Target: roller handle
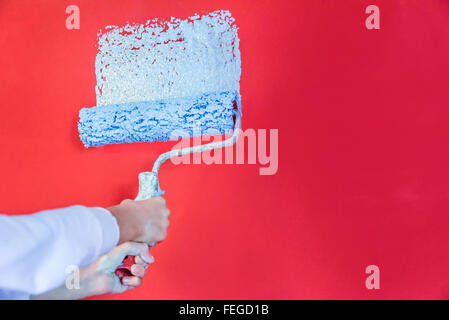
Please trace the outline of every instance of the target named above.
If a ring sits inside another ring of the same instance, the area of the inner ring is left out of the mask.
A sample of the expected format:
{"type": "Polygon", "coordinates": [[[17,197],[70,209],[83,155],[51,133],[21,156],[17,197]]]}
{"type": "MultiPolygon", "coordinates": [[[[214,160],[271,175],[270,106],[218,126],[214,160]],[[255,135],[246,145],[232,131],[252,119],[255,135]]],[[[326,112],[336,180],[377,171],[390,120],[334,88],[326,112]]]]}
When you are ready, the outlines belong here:
{"type": "MultiPolygon", "coordinates": [[[[158,157],[153,166],[152,172],[141,172],[139,175],[139,191],[135,200],[145,200],[154,197],[162,196],[165,192],[160,189],[158,181],[158,175],[157,173],[162,163],[172,157],[178,156],[195,152],[200,152],[215,149],[222,148],[233,145],[236,141],[241,131],[241,104],[240,99],[236,100],[238,109],[234,110],[235,120],[235,125],[233,135],[229,138],[223,141],[215,141],[204,145],[200,145],[174,150],[169,151],[162,154],[158,157]]],[[[127,275],[131,275],[130,268],[135,262],[134,256],[127,256],[124,260],[122,265],[116,271],[117,276],[121,278],[127,275]]]]}
{"type": "MultiPolygon", "coordinates": [[[[165,192],[161,190],[159,186],[157,174],[153,172],[141,172],[138,177],[139,179],[139,191],[137,197],[134,199],[138,201],[149,199],[149,198],[162,196],[165,192]]],[[[132,276],[131,269],[132,265],[135,264],[135,256],[128,255],[130,256],[126,256],[121,265],[115,270],[115,274],[121,279],[126,276],[132,276]]]]}

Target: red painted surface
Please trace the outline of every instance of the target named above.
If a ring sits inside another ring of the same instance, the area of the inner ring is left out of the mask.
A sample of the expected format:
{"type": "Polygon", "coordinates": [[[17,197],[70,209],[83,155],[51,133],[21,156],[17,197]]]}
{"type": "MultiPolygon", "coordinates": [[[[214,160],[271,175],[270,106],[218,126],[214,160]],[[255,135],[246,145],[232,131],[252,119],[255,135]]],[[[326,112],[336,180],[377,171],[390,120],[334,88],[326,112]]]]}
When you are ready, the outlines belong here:
{"type": "Polygon", "coordinates": [[[85,150],[78,138],[76,125],[79,108],[95,104],[95,79],[94,68],[96,32],[107,25],[122,25],[129,21],[141,23],[152,17],[186,17],[196,12],[230,9],[240,29],[242,68],[241,86],[245,128],[279,128],[279,170],[275,176],[259,176],[258,165],[163,165],[159,176],[172,214],[167,241],[152,250],[155,260],[141,288],[113,297],[146,299],[263,298],[285,299],[300,298],[449,298],[449,2],[442,0],[401,1],[397,0],[291,1],[94,1],[90,0],[56,1],[0,1],[0,148],[0,213],[19,214],[74,204],[109,206],[137,194],[137,172],[150,169],[158,154],[171,148],[174,142],[112,146],[85,150]],[[65,27],[65,6],[77,3],[81,13],[81,30],[68,31],[65,27]],[[381,12],[381,30],[365,29],[365,7],[377,3],[381,12]],[[381,290],[366,290],[364,269],[371,264],[379,265],[381,290]]]}

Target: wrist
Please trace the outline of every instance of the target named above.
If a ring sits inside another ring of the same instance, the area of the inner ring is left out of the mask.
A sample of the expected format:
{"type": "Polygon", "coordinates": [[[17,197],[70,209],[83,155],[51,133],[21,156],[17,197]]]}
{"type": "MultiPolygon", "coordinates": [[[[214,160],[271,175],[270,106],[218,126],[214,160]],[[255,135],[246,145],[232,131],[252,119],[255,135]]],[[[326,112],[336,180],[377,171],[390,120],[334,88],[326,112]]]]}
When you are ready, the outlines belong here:
{"type": "Polygon", "coordinates": [[[98,221],[102,228],[101,239],[102,237],[100,254],[102,255],[109,252],[118,244],[120,237],[120,228],[116,217],[108,210],[104,208],[100,207],[92,207],[89,208],[91,212],[95,217],[98,221]]]}
{"type": "Polygon", "coordinates": [[[118,244],[122,244],[122,243],[134,240],[137,236],[135,230],[131,227],[129,222],[126,221],[126,217],[123,216],[126,215],[123,211],[123,209],[120,205],[116,205],[108,208],[106,208],[111,214],[116,219],[119,230],[119,240],[118,244]]]}

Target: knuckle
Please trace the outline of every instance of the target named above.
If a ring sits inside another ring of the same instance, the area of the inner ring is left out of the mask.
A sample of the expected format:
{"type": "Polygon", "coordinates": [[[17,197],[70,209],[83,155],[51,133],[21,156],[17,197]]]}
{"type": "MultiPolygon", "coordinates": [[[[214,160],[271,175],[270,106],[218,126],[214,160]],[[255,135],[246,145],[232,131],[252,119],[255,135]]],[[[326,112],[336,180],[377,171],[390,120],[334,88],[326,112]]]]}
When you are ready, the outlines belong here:
{"type": "Polygon", "coordinates": [[[159,224],[158,227],[159,228],[161,232],[166,230],[168,225],[168,221],[165,219],[161,219],[159,224]]]}
{"type": "Polygon", "coordinates": [[[136,242],[127,242],[126,245],[127,245],[126,250],[131,252],[138,252],[142,251],[146,249],[144,243],[136,242]]]}
{"type": "Polygon", "coordinates": [[[126,242],[121,245],[122,249],[126,250],[124,251],[128,251],[132,250],[133,246],[133,243],[131,242],[126,242]]]}
{"type": "Polygon", "coordinates": [[[160,241],[164,240],[166,238],[167,234],[166,230],[165,229],[161,231],[159,237],[160,241]]]}
{"type": "Polygon", "coordinates": [[[140,252],[141,252],[147,249],[147,245],[144,243],[140,242],[136,243],[138,242],[134,243],[135,247],[136,250],[140,252]]]}

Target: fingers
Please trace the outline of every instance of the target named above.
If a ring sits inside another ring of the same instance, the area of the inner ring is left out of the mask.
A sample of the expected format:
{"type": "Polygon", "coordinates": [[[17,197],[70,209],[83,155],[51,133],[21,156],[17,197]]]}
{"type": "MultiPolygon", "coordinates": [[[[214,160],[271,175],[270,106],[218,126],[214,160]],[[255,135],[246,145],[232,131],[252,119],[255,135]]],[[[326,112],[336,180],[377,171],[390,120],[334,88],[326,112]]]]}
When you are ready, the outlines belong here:
{"type": "Polygon", "coordinates": [[[165,239],[167,235],[167,229],[169,225],[169,221],[168,218],[164,217],[161,216],[158,220],[155,220],[145,226],[145,233],[147,237],[140,240],[147,243],[148,243],[149,247],[153,247],[157,244],[165,239]]]}
{"type": "MultiPolygon", "coordinates": [[[[148,268],[149,263],[145,262],[140,256],[136,256],[135,259],[135,264],[141,265],[145,267],[146,268],[148,268]]],[[[153,260],[154,262],[154,257],[153,260]]]]}
{"type": "Polygon", "coordinates": [[[168,218],[170,214],[170,210],[168,209],[166,205],[166,201],[165,199],[161,197],[157,197],[156,200],[159,201],[162,206],[161,213],[163,216],[168,218]]]}
{"type": "Polygon", "coordinates": [[[158,227],[159,227],[159,231],[156,235],[155,240],[156,244],[161,241],[166,240],[165,239],[167,235],[167,229],[171,223],[169,222],[170,210],[166,207],[165,203],[166,203],[165,199],[160,197],[159,199],[158,197],[158,201],[160,201],[162,205],[159,210],[160,216],[158,227]]]}
{"type": "Polygon", "coordinates": [[[136,256],[135,259],[135,264],[132,265],[130,269],[132,276],[126,276],[122,277],[121,282],[122,285],[127,286],[128,289],[131,289],[139,287],[142,283],[142,280],[145,275],[147,268],[149,264],[144,261],[140,256],[136,256]]]}
{"type": "Polygon", "coordinates": [[[149,263],[146,263],[140,256],[136,256],[135,261],[136,263],[131,266],[130,271],[132,275],[133,276],[126,276],[121,279],[122,284],[127,286],[133,288],[140,286],[142,284],[142,280],[147,270],[149,263]]]}
{"type": "Polygon", "coordinates": [[[132,242],[128,242],[124,244],[123,244],[126,255],[133,255],[138,256],[146,263],[153,263],[154,259],[152,255],[150,254],[148,245],[145,243],[132,242]]]}
{"type": "Polygon", "coordinates": [[[145,200],[143,200],[142,203],[145,207],[150,207],[155,208],[156,211],[163,217],[168,219],[170,215],[170,211],[167,207],[166,204],[166,200],[162,197],[154,197],[156,198],[152,198],[145,200]]]}
{"type": "Polygon", "coordinates": [[[133,289],[138,287],[142,284],[142,280],[145,274],[150,263],[154,262],[154,259],[150,253],[149,254],[148,248],[145,244],[132,242],[130,243],[126,243],[122,245],[129,254],[135,255],[134,260],[134,264],[131,265],[129,269],[128,269],[131,275],[124,275],[120,280],[121,285],[126,287],[128,289],[133,289]],[[140,251],[140,255],[136,255],[143,246],[146,249],[143,251],[145,252],[140,251]],[[148,256],[143,255],[144,252],[147,253],[148,256]]]}
{"type": "Polygon", "coordinates": [[[142,279],[138,277],[134,276],[127,276],[122,279],[122,284],[128,286],[128,287],[132,287],[134,288],[140,286],[142,283],[142,279]]]}
{"type": "Polygon", "coordinates": [[[136,256],[135,259],[135,264],[132,265],[130,271],[132,275],[137,276],[141,278],[143,278],[149,265],[149,263],[146,263],[140,256],[136,256]]]}
{"type": "Polygon", "coordinates": [[[166,201],[162,196],[139,201],[125,200],[117,207],[112,207],[119,212],[115,214],[121,231],[121,237],[126,241],[133,241],[144,242],[152,246],[165,239],[167,230],[169,223],[170,210],[166,206],[166,201]],[[122,218],[122,212],[124,218],[122,218]]]}
{"type": "Polygon", "coordinates": [[[165,206],[166,205],[166,201],[165,198],[161,197],[155,197],[153,198],[154,200],[152,201],[158,201],[165,206]]]}
{"type": "Polygon", "coordinates": [[[127,255],[131,255],[138,256],[146,263],[150,263],[154,262],[154,258],[149,251],[148,245],[144,243],[132,242],[127,242],[118,246],[105,256],[107,256],[107,261],[108,267],[114,270],[122,264],[122,262],[127,255]]]}
{"type": "Polygon", "coordinates": [[[143,278],[145,275],[146,270],[145,266],[136,264],[135,264],[131,266],[131,274],[140,278],[143,278]]]}

